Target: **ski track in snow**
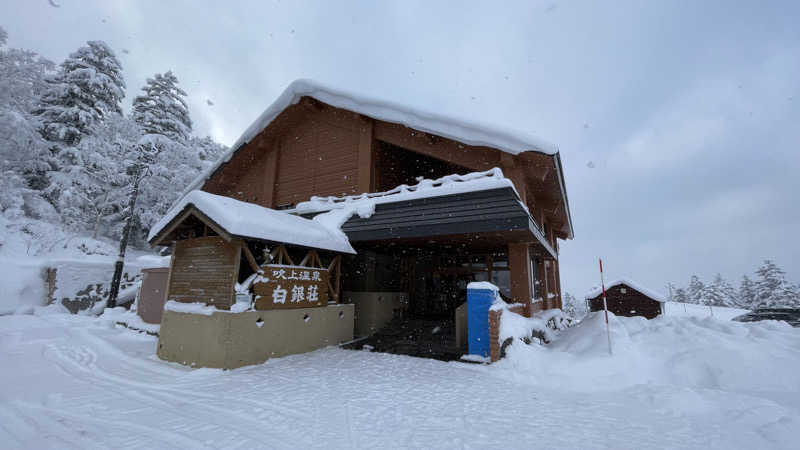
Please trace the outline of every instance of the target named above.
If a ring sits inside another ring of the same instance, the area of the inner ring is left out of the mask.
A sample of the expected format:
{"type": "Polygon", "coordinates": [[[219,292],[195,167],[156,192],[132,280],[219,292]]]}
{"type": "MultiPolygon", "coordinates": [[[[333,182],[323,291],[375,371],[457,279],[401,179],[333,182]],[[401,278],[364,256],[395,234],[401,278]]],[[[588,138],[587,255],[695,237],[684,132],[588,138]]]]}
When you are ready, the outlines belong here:
{"type": "Polygon", "coordinates": [[[786,429],[800,425],[797,394],[782,403],[762,395],[709,389],[690,389],[671,386],[639,385],[615,391],[581,392],[537,386],[503,372],[503,367],[472,365],[332,348],[268,361],[264,364],[235,370],[191,369],[160,361],[154,355],[157,339],[117,327],[101,319],[60,315],[0,317],[0,360],[5,361],[0,376],[0,448],[514,448],[537,447],[574,448],[746,448],[789,446],[781,439],[786,429]]]}

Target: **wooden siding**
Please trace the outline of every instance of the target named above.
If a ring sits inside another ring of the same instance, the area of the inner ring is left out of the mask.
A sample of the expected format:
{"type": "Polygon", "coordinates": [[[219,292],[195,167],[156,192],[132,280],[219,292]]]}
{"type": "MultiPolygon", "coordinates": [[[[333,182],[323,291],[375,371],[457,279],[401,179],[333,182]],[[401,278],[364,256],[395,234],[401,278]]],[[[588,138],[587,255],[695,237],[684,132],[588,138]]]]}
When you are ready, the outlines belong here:
{"type": "Polygon", "coordinates": [[[240,250],[239,241],[226,242],[222,237],[205,237],[176,241],[170,272],[167,299],[186,303],[201,302],[222,309],[229,309],[234,301],[234,287],[239,270],[240,250]]]}
{"type": "MultiPolygon", "coordinates": [[[[661,314],[661,303],[626,285],[617,285],[608,289],[606,293],[608,310],[618,316],[632,317],[633,316],[642,316],[648,319],[652,319],[661,314]],[[620,290],[624,288],[627,291],[624,293],[620,290]]],[[[600,295],[594,298],[590,299],[590,311],[603,311],[603,304],[602,293],[600,295]]]]}
{"type": "Polygon", "coordinates": [[[349,123],[334,123],[323,113],[317,113],[287,131],[279,140],[280,150],[276,178],[275,205],[295,204],[307,200],[312,196],[351,195],[359,192],[358,168],[360,131],[356,117],[349,123]]]}
{"type": "MultiPolygon", "coordinates": [[[[467,145],[453,140],[412,129],[405,126],[372,119],[347,110],[333,107],[305,96],[298,103],[287,108],[265,129],[249,143],[245,145],[205,183],[202,190],[270,207],[294,205],[313,196],[334,196],[358,194],[367,191],[374,192],[382,177],[391,179],[392,164],[381,165],[377,142],[385,142],[419,154],[475,171],[501,167],[539,224],[548,228],[547,238],[554,247],[556,238],[566,238],[568,233],[566,207],[563,203],[554,156],[533,152],[511,155],[494,148],[467,145]]],[[[460,220],[449,215],[425,228],[409,220],[407,225],[409,236],[414,236],[423,231],[441,235],[460,220]]],[[[494,220],[494,228],[517,229],[523,226],[517,217],[494,220]]],[[[558,266],[554,265],[550,270],[554,276],[550,283],[554,292],[560,293],[558,266]]],[[[361,230],[361,239],[374,239],[386,230],[361,230]]],[[[535,255],[542,254],[536,246],[529,250],[535,255]]],[[[389,227],[394,234],[406,231],[389,227]]],[[[371,221],[378,225],[379,213],[371,221]]],[[[526,227],[535,226],[530,221],[526,227]]]]}

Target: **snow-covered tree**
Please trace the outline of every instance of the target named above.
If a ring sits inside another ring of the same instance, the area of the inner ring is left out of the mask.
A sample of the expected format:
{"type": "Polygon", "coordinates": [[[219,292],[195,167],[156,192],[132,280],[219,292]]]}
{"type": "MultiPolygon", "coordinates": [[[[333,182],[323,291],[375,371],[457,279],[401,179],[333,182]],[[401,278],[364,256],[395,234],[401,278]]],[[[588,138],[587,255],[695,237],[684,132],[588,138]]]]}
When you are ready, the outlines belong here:
{"type": "MultiPolygon", "coordinates": [[[[51,158],[44,142],[38,132],[38,122],[31,112],[45,86],[45,77],[53,71],[55,64],[31,51],[12,48],[0,48],[0,212],[10,217],[18,216],[24,213],[37,218],[43,216],[40,208],[42,201],[35,189],[42,189],[46,184],[46,173],[51,167],[51,158]]],[[[2,29],[2,38],[7,36],[2,29]]]]}
{"type": "Polygon", "coordinates": [[[69,56],[60,66],[58,73],[47,80],[48,88],[43,94],[35,113],[41,120],[41,133],[46,140],[70,146],[77,144],[83,137],[92,134],[94,127],[111,113],[121,114],[120,103],[125,94],[125,85],[122,75],[122,68],[114,53],[108,45],[101,41],[90,41],[69,56]]]}
{"type": "Polygon", "coordinates": [[[146,134],[164,136],[175,142],[184,143],[191,132],[192,126],[187,104],[184,98],[187,94],[177,86],[178,82],[177,77],[169,70],[164,74],[155,74],[153,78],[148,78],[143,88],[144,94],[138,96],[134,99],[132,116],[146,134]]]}
{"type": "Polygon", "coordinates": [[[736,305],[736,293],[732,286],[718,273],[710,285],[706,289],[706,298],[707,304],[714,306],[732,307],[736,305]]]}
{"type": "Polygon", "coordinates": [[[677,288],[674,293],[673,298],[675,302],[685,303],[689,303],[689,298],[687,293],[685,289],[683,288],[677,288]]]}
{"type": "Polygon", "coordinates": [[[756,285],[746,274],[741,278],[738,294],[738,299],[737,306],[749,309],[755,307],[756,303],[756,285]]]}
{"type": "Polygon", "coordinates": [[[756,271],[758,278],[755,284],[756,290],[756,306],[761,307],[769,307],[792,306],[798,303],[793,287],[785,278],[785,272],[778,267],[775,263],[770,260],[766,260],[756,271]]]}
{"type": "Polygon", "coordinates": [[[563,310],[565,314],[572,318],[579,319],[586,315],[587,312],[585,302],[578,301],[573,295],[568,292],[565,292],[563,298],[563,310]]]}
{"type": "Polygon", "coordinates": [[[6,31],[1,26],[0,29],[0,46],[4,46],[7,42],[8,35],[6,31]]]}
{"type": "Polygon", "coordinates": [[[700,304],[706,304],[706,286],[696,275],[692,275],[687,289],[687,292],[689,303],[700,304]]]}

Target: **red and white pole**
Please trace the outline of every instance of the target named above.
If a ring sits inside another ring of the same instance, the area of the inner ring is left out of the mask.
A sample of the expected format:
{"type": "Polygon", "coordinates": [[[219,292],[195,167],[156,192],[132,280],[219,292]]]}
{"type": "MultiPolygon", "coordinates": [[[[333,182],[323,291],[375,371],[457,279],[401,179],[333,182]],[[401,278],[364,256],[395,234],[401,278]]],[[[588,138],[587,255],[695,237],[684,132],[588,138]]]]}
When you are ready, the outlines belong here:
{"type": "Polygon", "coordinates": [[[599,261],[601,280],[602,292],[603,302],[605,317],[606,327],[607,333],[608,349],[610,356],[612,353],[612,348],[609,325],[607,304],[606,293],[604,282],[603,269],[602,260],[600,257],[599,261]]]}

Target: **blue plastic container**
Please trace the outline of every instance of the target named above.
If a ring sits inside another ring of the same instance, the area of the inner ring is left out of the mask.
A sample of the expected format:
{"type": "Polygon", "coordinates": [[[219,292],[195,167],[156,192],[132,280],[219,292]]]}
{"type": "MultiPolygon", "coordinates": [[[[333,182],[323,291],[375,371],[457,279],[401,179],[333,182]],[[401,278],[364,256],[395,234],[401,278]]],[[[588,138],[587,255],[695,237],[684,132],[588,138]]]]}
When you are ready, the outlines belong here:
{"type": "Polygon", "coordinates": [[[468,352],[472,355],[479,355],[485,357],[490,357],[489,319],[488,316],[489,309],[495,299],[496,291],[489,289],[467,289],[467,328],[468,352]]]}

